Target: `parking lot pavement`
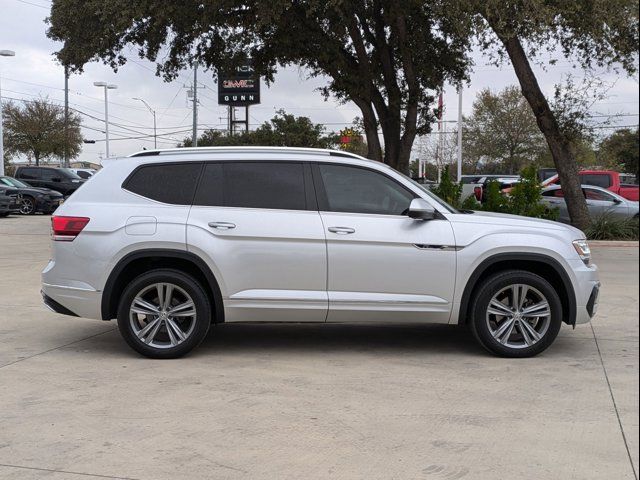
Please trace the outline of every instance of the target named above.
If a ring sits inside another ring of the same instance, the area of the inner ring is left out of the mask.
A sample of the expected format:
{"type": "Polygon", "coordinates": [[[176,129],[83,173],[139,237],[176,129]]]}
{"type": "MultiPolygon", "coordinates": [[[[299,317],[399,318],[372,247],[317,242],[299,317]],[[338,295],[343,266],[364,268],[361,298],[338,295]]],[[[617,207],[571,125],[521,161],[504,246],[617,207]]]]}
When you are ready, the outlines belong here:
{"type": "Polygon", "coordinates": [[[121,340],[114,323],[66,317],[50,313],[40,304],[39,275],[50,254],[47,216],[0,218],[0,479],[67,479],[100,478],[153,480],[172,479],[501,479],[633,479],[638,469],[638,248],[594,248],[594,256],[602,271],[603,287],[599,315],[592,325],[563,328],[555,344],[538,358],[519,360],[498,359],[483,352],[463,329],[447,326],[333,325],[222,325],[213,329],[208,339],[192,356],[176,361],[153,361],[136,356],[121,340]]]}

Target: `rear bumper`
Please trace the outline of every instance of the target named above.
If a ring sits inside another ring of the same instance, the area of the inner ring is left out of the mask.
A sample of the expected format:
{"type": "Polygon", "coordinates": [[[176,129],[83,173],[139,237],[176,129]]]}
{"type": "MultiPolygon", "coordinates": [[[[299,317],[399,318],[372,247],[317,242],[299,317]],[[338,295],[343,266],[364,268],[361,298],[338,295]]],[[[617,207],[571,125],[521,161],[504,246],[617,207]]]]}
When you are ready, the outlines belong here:
{"type": "Polygon", "coordinates": [[[101,319],[100,309],[101,299],[101,292],[89,289],[43,283],[41,292],[45,305],[52,310],[60,314],[88,318],[101,319]]]}

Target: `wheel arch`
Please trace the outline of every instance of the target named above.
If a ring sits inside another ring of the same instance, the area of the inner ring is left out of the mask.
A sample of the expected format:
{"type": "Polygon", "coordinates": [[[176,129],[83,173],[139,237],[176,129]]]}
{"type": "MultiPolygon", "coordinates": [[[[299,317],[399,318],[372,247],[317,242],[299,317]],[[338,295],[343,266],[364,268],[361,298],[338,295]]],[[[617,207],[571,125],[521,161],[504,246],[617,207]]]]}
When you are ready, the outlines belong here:
{"type": "Polygon", "coordinates": [[[484,260],[474,271],[469,278],[464,288],[461,300],[458,320],[458,324],[467,324],[472,316],[470,310],[473,297],[484,279],[498,272],[508,270],[524,270],[539,275],[549,282],[558,291],[562,305],[564,323],[575,326],[577,310],[575,291],[569,276],[563,266],[555,259],[547,255],[534,253],[504,253],[494,255],[484,260]]]}
{"type": "Polygon", "coordinates": [[[211,303],[214,315],[213,323],[224,323],[224,310],[222,294],[217,280],[206,263],[198,256],[190,252],[178,250],[164,249],[145,249],[127,254],[121,259],[112,270],[107,280],[102,294],[101,309],[102,320],[109,320],[117,316],[118,303],[125,286],[138,275],[155,268],[173,268],[184,272],[192,276],[203,285],[211,303]]]}

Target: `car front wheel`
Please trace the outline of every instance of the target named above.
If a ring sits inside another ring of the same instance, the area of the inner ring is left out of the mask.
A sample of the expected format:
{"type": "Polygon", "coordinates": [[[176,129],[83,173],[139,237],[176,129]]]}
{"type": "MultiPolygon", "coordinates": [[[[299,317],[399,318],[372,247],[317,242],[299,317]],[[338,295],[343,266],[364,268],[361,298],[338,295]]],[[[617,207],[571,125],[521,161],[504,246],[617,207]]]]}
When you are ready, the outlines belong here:
{"type": "Polygon", "coordinates": [[[191,277],[177,270],[163,269],[145,273],[136,278],[126,287],[121,299],[118,311],[118,327],[124,339],[134,350],[150,358],[177,358],[187,353],[200,344],[207,334],[211,321],[211,307],[207,296],[201,285],[191,277]]]}
{"type": "Polygon", "coordinates": [[[507,357],[528,357],[536,355],[548,348],[555,339],[560,329],[562,321],[562,307],[560,299],[554,287],[545,279],[535,274],[525,271],[511,270],[496,274],[488,278],[477,292],[473,300],[471,326],[474,335],[481,345],[494,354],[507,357]]]}
{"type": "Polygon", "coordinates": [[[20,199],[20,213],[24,215],[31,215],[35,214],[36,208],[35,200],[31,197],[25,196],[20,199]]]}

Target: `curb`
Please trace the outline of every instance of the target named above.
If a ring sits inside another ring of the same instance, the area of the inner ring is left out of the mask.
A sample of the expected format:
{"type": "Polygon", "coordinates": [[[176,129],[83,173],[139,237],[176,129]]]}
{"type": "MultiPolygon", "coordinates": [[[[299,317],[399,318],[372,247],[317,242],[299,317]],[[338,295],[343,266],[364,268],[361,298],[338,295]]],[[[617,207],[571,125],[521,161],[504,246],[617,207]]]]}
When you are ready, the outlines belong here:
{"type": "Polygon", "coordinates": [[[617,241],[595,240],[589,240],[588,242],[590,246],[595,247],[632,247],[639,248],[640,242],[638,241],[617,241]]]}

